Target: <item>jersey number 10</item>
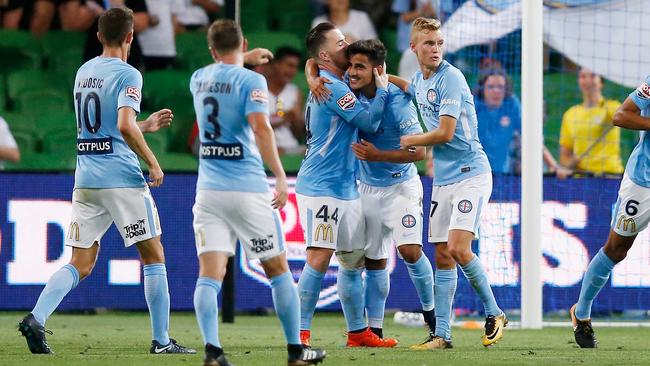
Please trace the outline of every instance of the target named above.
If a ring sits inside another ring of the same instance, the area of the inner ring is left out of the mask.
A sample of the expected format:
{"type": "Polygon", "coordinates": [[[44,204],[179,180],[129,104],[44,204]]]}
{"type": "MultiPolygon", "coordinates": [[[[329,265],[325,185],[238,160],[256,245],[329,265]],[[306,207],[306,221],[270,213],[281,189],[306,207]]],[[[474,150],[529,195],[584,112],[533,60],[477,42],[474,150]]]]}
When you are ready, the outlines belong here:
{"type": "Polygon", "coordinates": [[[78,91],[75,96],[77,111],[77,120],[78,134],[80,134],[82,129],[82,121],[87,130],[91,133],[94,134],[98,132],[101,126],[101,109],[99,96],[94,92],[89,92],[83,100],[82,104],[82,93],[78,91]],[[95,111],[94,115],[95,119],[94,124],[92,124],[89,115],[89,106],[91,99],[94,105],[95,111]]]}

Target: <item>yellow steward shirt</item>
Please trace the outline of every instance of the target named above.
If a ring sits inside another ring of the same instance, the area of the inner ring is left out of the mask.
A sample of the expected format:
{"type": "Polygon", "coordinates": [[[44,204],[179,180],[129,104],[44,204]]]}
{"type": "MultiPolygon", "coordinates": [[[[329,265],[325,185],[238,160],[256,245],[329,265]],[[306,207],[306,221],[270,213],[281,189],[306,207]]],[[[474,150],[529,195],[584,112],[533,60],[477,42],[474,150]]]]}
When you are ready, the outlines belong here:
{"type": "MultiPolygon", "coordinates": [[[[588,108],[582,104],[573,106],[566,111],[563,116],[559,143],[563,147],[572,151],[575,157],[581,156],[603,133],[607,126],[613,124],[612,120],[616,109],[621,105],[618,101],[602,99],[600,103],[593,107],[588,108]]],[[[606,173],[613,174],[621,174],[624,170],[622,164],[620,149],[620,131],[619,127],[614,127],[607,133],[606,137],[599,141],[577,165],[576,170],[590,172],[598,174],[606,173]]]]}

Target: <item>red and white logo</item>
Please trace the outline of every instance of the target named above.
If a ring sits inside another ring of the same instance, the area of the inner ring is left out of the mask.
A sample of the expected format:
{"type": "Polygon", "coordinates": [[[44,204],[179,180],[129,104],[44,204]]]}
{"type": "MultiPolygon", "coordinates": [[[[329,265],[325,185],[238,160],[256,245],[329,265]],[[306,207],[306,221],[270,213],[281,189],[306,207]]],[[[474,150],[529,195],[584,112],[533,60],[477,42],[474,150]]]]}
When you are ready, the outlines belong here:
{"type": "Polygon", "coordinates": [[[339,99],[337,101],[338,106],[343,110],[349,110],[353,109],[356,103],[356,98],[350,91],[343,96],[339,99]]]}
{"type": "Polygon", "coordinates": [[[140,89],[136,87],[131,86],[127,86],[125,91],[125,95],[128,97],[132,98],[135,102],[140,102],[141,94],[140,89]]]}
{"type": "Polygon", "coordinates": [[[259,89],[253,89],[251,93],[250,99],[255,102],[262,103],[267,103],[268,101],[268,96],[266,91],[259,89]]]}
{"type": "Polygon", "coordinates": [[[650,99],[650,86],[648,83],[644,83],[639,87],[637,89],[637,96],[643,99],[650,99]]]}

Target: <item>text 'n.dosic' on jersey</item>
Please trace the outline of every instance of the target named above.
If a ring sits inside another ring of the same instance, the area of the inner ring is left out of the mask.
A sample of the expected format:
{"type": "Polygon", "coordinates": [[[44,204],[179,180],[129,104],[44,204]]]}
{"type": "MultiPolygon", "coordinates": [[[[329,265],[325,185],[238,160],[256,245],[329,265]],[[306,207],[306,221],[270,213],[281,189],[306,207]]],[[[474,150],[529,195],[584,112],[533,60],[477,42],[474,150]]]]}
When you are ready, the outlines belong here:
{"type": "Polygon", "coordinates": [[[81,66],[76,75],[73,94],[77,126],[77,162],[75,174],[75,188],[126,188],[141,187],[146,184],[142,173],[137,155],[126,143],[117,127],[118,109],[125,107],[132,108],[136,113],[140,112],[142,77],[139,71],[118,58],[102,57],[95,57],[81,66]]]}
{"type": "Polygon", "coordinates": [[[434,171],[434,185],[446,185],[455,183],[482,174],[491,172],[489,162],[478,137],[478,122],[471,91],[462,72],[444,60],[436,72],[425,80],[421,71],[417,71],[412,79],[410,93],[415,96],[423,121],[429,131],[437,128],[440,123],[440,116],[447,115],[456,119],[457,123],[453,138],[449,143],[433,145],[434,171]]]}
{"type": "MultiPolygon", "coordinates": [[[[626,167],[625,172],[633,182],[641,186],[650,188],[650,137],[647,131],[640,131],[640,139],[629,158],[626,167]]],[[[629,96],[640,110],[643,117],[650,118],[650,76],[648,76],[642,84],[635,90],[629,96]]]]}
{"type": "Polygon", "coordinates": [[[327,70],[320,69],[320,73],[332,82],[326,86],[332,91],[329,100],[319,104],[310,92],[306,108],[305,117],[308,150],[299,171],[296,183],[296,192],[305,196],[316,197],[326,196],[344,200],[352,200],[359,197],[357,186],[357,161],[351,149],[352,142],[357,141],[357,129],[366,129],[376,131],[388,96],[387,89],[378,89],[375,100],[367,107],[361,104],[343,80],[327,70]]]}
{"type": "Polygon", "coordinates": [[[268,192],[269,187],[262,161],[253,132],[246,117],[252,113],[268,113],[268,90],[265,78],[259,74],[236,65],[224,64],[213,64],[195,71],[191,78],[190,85],[197,117],[201,145],[197,188],[224,191],[255,192],[268,192]]]}
{"type": "MultiPolygon", "coordinates": [[[[388,90],[389,95],[379,128],[375,133],[359,132],[359,138],[370,142],[380,150],[400,150],[400,136],[423,133],[419,122],[416,109],[412,101],[412,97],[394,85],[389,83],[388,90]]],[[[360,161],[360,181],[371,186],[385,187],[407,181],[417,175],[417,169],[413,163],[370,162],[366,161],[360,161]]],[[[360,93],[359,101],[365,105],[372,101],[360,93]]]]}

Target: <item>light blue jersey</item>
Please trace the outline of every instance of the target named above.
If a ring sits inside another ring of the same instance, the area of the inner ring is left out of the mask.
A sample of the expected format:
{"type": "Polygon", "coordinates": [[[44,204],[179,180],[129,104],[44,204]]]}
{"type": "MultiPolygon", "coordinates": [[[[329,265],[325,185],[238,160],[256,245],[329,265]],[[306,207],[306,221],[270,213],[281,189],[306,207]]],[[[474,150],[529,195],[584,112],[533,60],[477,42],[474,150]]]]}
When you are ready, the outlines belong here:
{"type": "Polygon", "coordinates": [[[222,191],[255,192],[260,193],[269,191],[269,186],[254,134],[247,120],[247,116],[252,113],[263,113],[268,115],[268,90],[265,78],[259,74],[239,66],[228,64],[213,64],[195,71],[190,80],[190,90],[193,95],[194,103],[199,129],[199,136],[201,141],[199,170],[197,188],[222,191]]]}
{"type": "Polygon", "coordinates": [[[472,95],[469,86],[460,70],[443,60],[436,73],[425,80],[420,70],[413,76],[410,93],[414,94],[424,122],[429,132],[439,126],[441,115],[447,115],[455,118],[457,122],[453,138],[449,143],[433,145],[434,169],[434,185],[438,186],[452,184],[482,174],[491,172],[489,162],[478,137],[478,123],[472,95]]]}
{"type": "Polygon", "coordinates": [[[74,89],[74,99],[77,123],[77,161],[75,175],[75,188],[126,188],[141,187],[146,185],[136,153],[127,145],[118,128],[117,123],[118,110],[123,107],[129,107],[140,113],[142,77],[139,71],[118,58],[96,57],[81,65],[76,75],[74,89]]]}
{"type": "MultiPolygon", "coordinates": [[[[412,97],[404,92],[393,84],[389,84],[388,89],[389,95],[379,128],[376,133],[359,132],[359,137],[373,144],[380,150],[400,150],[400,136],[423,133],[417,117],[417,111],[412,101],[412,97]]],[[[360,181],[371,186],[386,187],[406,181],[417,175],[417,169],[413,163],[400,163],[360,161],[360,181]]],[[[371,100],[360,94],[359,99],[363,104],[369,104],[371,100]]]]}
{"type": "Polygon", "coordinates": [[[359,197],[356,180],[357,176],[357,161],[351,149],[351,143],[357,140],[357,128],[373,132],[377,130],[388,94],[386,89],[378,89],[376,96],[368,109],[360,103],[347,85],[337,76],[325,70],[321,70],[321,75],[332,81],[328,86],[332,93],[329,100],[320,104],[309,94],[305,117],[307,132],[307,141],[308,149],[298,174],[296,185],[296,192],[302,195],[314,197],[332,197],[343,200],[353,200],[359,197]]]}
{"type": "MultiPolygon", "coordinates": [[[[650,188],[650,138],[647,131],[640,131],[640,140],[631,154],[626,167],[626,173],[633,182],[641,186],[650,188]]],[[[641,111],[641,116],[650,118],[650,76],[648,76],[643,84],[629,95],[632,100],[641,111]]]]}

